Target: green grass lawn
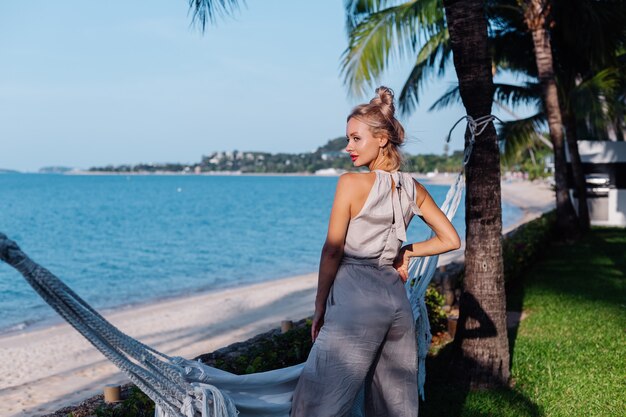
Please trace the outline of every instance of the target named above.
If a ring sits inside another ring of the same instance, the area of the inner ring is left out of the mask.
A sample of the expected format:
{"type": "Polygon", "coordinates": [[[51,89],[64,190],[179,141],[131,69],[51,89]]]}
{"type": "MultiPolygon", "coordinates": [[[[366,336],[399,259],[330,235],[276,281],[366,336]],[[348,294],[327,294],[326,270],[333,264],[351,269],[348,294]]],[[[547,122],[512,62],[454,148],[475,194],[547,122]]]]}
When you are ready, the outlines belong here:
{"type": "Polygon", "coordinates": [[[429,416],[509,416],[513,417],[536,416],[585,416],[626,416],[626,230],[614,228],[594,228],[587,237],[573,245],[552,245],[537,263],[530,268],[517,286],[508,292],[509,310],[523,309],[528,315],[518,328],[510,332],[513,388],[494,391],[471,392],[446,382],[448,352],[444,352],[428,364],[426,403],[421,404],[420,417],[429,416]]]}

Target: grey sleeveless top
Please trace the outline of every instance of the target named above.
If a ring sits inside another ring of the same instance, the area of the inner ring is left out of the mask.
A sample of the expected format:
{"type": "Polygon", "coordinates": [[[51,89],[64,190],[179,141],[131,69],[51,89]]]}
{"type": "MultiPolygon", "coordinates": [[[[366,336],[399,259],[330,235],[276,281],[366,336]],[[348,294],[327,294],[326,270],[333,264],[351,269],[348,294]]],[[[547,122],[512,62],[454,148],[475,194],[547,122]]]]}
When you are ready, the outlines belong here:
{"type": "Polygon", "coordinates": [[[344,256],[352,258],[364,258],[376,260],[378,265],[386,265],[391,264],[397,255],[402,244],[407,240],[406,229],[414,215],[423,215],[415,203],[417,190],[411,175],[407,173],[375,170],[376,178],[363,207],[357,215],[350,220],[344,246],[344,256]],[[392,189],[392,178],[395,185],[392,189]]]}

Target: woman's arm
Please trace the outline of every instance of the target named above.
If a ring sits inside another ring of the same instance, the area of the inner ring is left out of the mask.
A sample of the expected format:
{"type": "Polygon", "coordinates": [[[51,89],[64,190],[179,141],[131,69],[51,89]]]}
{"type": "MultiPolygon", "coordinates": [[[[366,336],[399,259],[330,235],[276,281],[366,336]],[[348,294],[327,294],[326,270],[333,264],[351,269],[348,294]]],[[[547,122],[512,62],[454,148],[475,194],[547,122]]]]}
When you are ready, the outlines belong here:
{"type": "Polygon", "coordinates": [[[327,237],[322,250],[320,262],[317,293],[315,303],[315,313],[313,319],[311,335],[314,342],[323,324],[324,318],[326,301],[331,287],[343,256],[343,248],[350,218],[350,194],[353,189],[353,177],[349,174],[344,174],[339,178],[330,217],[327,237]]]}
{"type": "Polygon", "coordinates": [[[417,192],[416,203],[422,211],[422,217],[425,222],[435,233],[434,237],[425,241],[408,244],[402,248],[394,265],[400,274],[401,278],[405,281],[408,279],[408,264],[411,257],[421,257],[440,254],[460,248],[461,243],[460,238],[455,229],[446,216],[436,204],[426,189],[416,181],[416,186],[417,192]]]}

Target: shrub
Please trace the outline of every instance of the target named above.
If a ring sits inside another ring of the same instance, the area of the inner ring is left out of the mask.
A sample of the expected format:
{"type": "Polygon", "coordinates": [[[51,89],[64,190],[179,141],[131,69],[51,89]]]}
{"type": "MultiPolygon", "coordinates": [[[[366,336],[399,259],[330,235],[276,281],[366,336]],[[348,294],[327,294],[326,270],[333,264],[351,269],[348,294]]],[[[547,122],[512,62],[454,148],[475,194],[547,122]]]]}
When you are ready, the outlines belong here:
{"type": "Polygon", "coordinates": [[[553,237],[554,231],[554,225],[556,221],[556,211],[551,211],[532,221],[521,226],[504,238],[502,243],[504,272],[504,277],[506,282],[510,282],[518,278],[541,254],[553,237]]]}
{"type": "Polygon", "coordinates": [[[444,297],[436,290],[432,284],[427,289],[425,296],[426,307],[431,328],[431,333],[434,334],[447,330],[447,316],[443,309],[445,302],[444,297]]]}
{"type": "Polygon", "coordinates": [[[311,320],[302,320],[291,330],[283,334],[273,331],[256,337],[250,341],[234,345],[240,347],[233,349],[223,349],[206,355],[202,355],[199,359],[204,363],[235,374],[247,374],[266,371],[295,365],[305,361],[312,346],[310,334],[311,320]]]}

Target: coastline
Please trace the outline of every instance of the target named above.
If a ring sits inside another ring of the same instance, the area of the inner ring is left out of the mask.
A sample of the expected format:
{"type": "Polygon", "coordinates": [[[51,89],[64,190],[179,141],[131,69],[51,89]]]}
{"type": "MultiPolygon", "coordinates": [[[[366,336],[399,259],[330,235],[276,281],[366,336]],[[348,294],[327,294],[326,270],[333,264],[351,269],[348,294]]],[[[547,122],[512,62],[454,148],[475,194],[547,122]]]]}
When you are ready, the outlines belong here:
{"type": "MultiPolygon", "coordinates": [[[[97,311],[108,319],[110,316],[128,311],[137,311],[148,306],[159,305],[180,300],[188,300],[195,297],[231,290],[238,290],[250,288],[259,285],[272,282],[277,283],[285,280],[306,277],[315,272],[303,273],[305,274],[273,276],[268,279],[251,281],[243,283],[225,284],[221,283],[213,287],[205,287],[193,290],[188,290],[184,292],[166,295],[158,295],[153,298],[135,302],[130,302],[111,307],[97,308],[97,311]]],[[[6,327],[0,329],[0,354],[1,356],[2,338],[42,330],[66,324],[65,320],[52,310],[53,316],[43,318],[6,327]]],[[[0,372],[1,370],[2,360],[0,357],[0,372]]],[[[2,392],[2,385],[0,385],[0,397],[2,392]]],[[[0,383],[2,379],[0,375],[0,383]]]]}
{"type": "MultiPolygon", "coordinates": [[[[126,333],[169,355],[194,357],[279,326],[281,320],[295,320],[311,315],[317,279],[317,273],[295,276],[242,286],[211,290],[191,295],[183,295],[102,312],[108,319],[126,333]]],[[[0,335],[0,397],[4,400],[0,406],[0,416],[33,416],[47,413],[99,393],[105,384],[123,382],[127,379],[81,336],[66,324],[58,323],[45,326],[34,326],[25,330],[0,335]]],[[[547,184],[524,181],[502,181],[502,199],[522,209],[523,214],[515,223],[507,226],[505,232],[540,215],[554,206],[554,195],[547,184]]],[[[464,242],[460,249],[440,256],[438,265],[463,260],[464,242]]],[[[454,175],[416,178],[426,184],[449,184],[457,177],[454,175]]]]}
{"type": "MultiPolygon", "coordinates": [[[[198,173],[190,172],[156,171],[152,172],[148,171],[119,172],[115,171],[72,171],[60,174],[51,174],[54,175],[85,176],[186,176],[190,177],[199,176],[303,176],[307,177],[312,176],[328,176],[311,173],[303,172],[283,173],[278,172],[260,173],[252,173],[237,171],[210,171],[198,173]]],[[[335,175],[339,176],[340,174],[335,175]]]]}
{"type": "MultiPolygon", "coordinates": [[[[125,333],[169,355],[175,356],[194,357],[280,326],[281,320],[296,320],[312,314],[318,274],[307,274],[238,287],[216,290],[149,303],[104,314],[107,319],[125,333]]],[[[0,336],[0,399],[0,416],[34,416],[50,413],[68,404],[76,403],[100,392],[105,384],[126,382],[127,378],[110,363],[77,332],[64,322],[44,327],[0,336]]]]}

